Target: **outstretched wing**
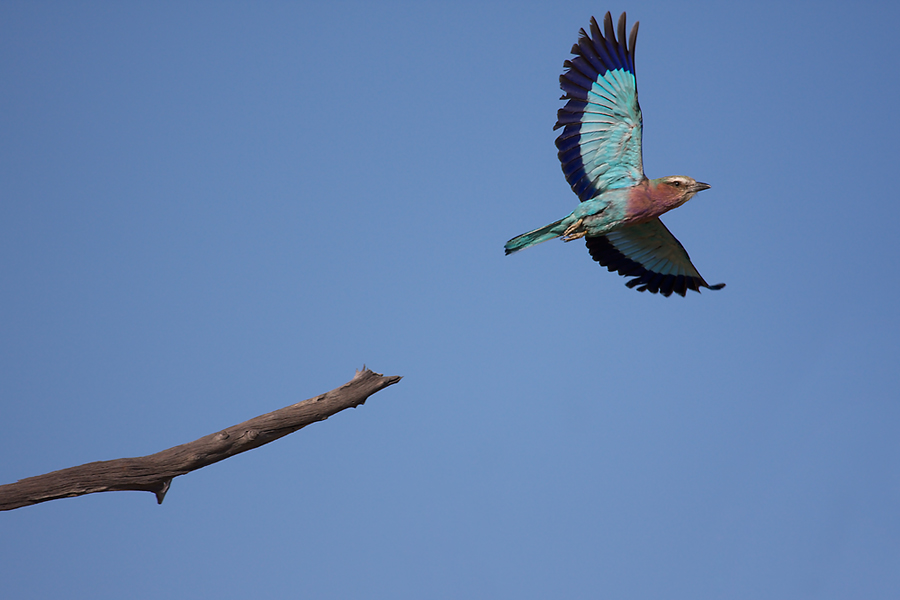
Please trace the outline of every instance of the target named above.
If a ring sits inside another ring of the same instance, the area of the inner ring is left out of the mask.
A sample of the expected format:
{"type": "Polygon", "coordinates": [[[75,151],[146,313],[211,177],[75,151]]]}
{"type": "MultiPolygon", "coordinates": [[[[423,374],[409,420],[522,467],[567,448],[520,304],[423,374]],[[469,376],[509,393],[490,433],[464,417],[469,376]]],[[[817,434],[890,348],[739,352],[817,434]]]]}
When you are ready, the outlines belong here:
{"type": "Polygon", "coordinates": [[[573,59],[564,61],[566,71],[560,77],[560,87],[566,93],[561,97],[568,102],[558,112],[558,121],[553,129],[564,128],[556,141],[558,153],[566,179],[581,201],[587,200],[606,190],[633,186],[644,179],[641,150],[642,117],[638,102],[634,63],[634,51],[639,22],[633,26],[627,45],[625,38],[625,12],[618,20],[618,41],[609,11],[604,18],[605,38],[594,18],[590,21],[590,36],[581,28],[578,42],[572,49],[573,59]]]}
{"type": "Polygon", "coordinates": [[[593,259],[612,271],[616,271],[623,276],[636,277],[625,284],[631,288],[638,286],[639,291],[659,292],[668,297],[674,292],[684,297],[688,288],[699,292],[700,287],[716,290],[723,288],[725,284],[708,285],[693,265],[683,247],[658,218],[648,222],[627,226],[602,236],[585,238],[587,247],[593,259]]]}

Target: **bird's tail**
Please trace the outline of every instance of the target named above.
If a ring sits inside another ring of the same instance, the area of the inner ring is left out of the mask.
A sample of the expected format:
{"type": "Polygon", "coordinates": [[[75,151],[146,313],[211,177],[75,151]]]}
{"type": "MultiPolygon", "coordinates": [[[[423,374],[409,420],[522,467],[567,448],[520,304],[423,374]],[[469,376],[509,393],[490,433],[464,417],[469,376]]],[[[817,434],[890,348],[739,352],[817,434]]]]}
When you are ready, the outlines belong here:
{"type": "Polygon", "coordinates": [[[505,244],[505,253],[508,255],[531,246],[559,237],[565,232],[565,225],[562,223],[567,219],[562,219],[555,222],[530,232],[518,236],[512,239],[505,244]]]}

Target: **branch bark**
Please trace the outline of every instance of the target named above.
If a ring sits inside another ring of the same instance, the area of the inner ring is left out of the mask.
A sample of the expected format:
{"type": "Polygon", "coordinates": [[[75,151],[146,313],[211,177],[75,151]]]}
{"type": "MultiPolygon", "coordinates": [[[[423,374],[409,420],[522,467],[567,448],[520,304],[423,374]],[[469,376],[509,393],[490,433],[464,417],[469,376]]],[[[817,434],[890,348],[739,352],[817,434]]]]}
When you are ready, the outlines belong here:
{"type": "Polygon", "coordinates": [[[148,456],[94,462],[24,479],[17,482],[0,486],[0,510],[10,510],[51,500],[99,492],[132,490],[153,492],[161,504],[174,478],[268,443],[346,409],[364,404],[369,396],[401,380],[399,376],[384,376],[364,368],[363,372],[359,370],[351,381],[329,392],[284,408],[262,415],[191,442],[170,448],[148,456]]]}

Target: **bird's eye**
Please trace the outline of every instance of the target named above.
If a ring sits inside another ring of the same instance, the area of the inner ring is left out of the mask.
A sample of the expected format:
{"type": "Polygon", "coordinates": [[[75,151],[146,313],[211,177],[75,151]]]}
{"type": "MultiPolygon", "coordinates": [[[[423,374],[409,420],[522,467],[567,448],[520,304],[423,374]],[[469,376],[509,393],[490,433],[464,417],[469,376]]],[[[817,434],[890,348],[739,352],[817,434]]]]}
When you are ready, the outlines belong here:
{"type": "Polygon", "coordinates": [[[671,184],[676,187],[680,187],[681,183],[681,182],[676,180],[671,184]]]}

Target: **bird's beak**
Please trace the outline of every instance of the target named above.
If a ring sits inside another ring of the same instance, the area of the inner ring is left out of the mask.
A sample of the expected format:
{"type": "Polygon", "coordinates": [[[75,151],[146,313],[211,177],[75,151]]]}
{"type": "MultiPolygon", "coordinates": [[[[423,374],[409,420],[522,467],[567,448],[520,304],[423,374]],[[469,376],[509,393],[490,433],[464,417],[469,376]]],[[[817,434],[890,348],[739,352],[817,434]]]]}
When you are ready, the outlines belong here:
{"type": "Polygon", "coordinates": [[[708,189],[710,189],[711,186],[709,184],[701,182],[695,182],[694,188],[696,193],[697,192],[702,191],[708,189]]]}

